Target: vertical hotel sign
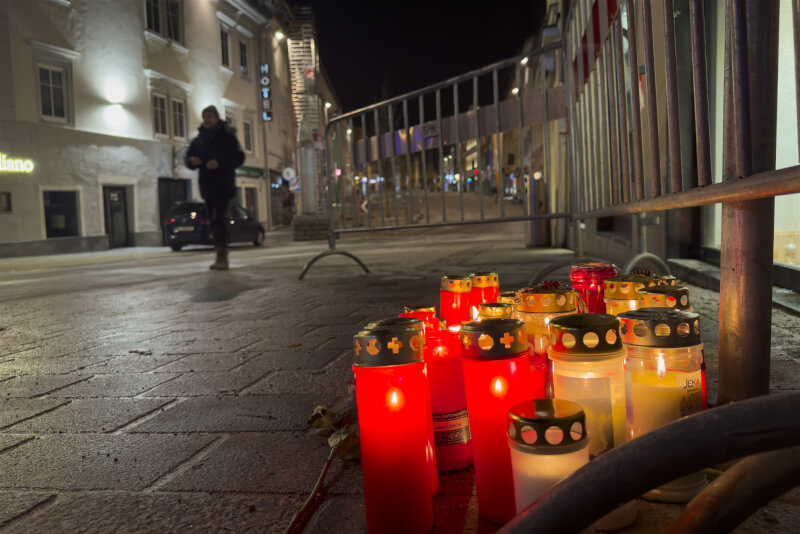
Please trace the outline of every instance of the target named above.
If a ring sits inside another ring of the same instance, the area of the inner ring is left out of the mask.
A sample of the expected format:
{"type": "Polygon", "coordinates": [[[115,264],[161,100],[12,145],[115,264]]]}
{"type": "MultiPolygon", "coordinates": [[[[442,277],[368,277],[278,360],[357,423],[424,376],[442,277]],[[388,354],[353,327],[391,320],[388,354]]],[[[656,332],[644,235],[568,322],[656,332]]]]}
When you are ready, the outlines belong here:
{"type": "Polygon", "coordinates": [[[261,98],[262,118],[264,122],[272,121],[271,91],[270,84],[269,63],[263,63],[260,67],[260,72],[261,98]]]}
{"type": "Polygon", "coordinates": [[[8,158],[6,154],[0,153],[0,172],[31,173],[34,168],[34,164],[32,160],[28,159],[20,159],[8,158]]]}

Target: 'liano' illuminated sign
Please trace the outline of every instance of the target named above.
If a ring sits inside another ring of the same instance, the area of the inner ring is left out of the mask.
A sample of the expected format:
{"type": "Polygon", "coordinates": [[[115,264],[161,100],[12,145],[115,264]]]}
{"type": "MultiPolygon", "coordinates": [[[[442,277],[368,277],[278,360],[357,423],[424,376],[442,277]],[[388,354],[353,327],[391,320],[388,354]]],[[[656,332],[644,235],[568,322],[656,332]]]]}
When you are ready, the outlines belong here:
{"type": "Polygon", "coordinates": [[[34,164],[32,160],[28,159],[21,159],[7,158],[5,154],[0,153],[0,172],[12,172],[31,173],[34,168],[34,164]]]}

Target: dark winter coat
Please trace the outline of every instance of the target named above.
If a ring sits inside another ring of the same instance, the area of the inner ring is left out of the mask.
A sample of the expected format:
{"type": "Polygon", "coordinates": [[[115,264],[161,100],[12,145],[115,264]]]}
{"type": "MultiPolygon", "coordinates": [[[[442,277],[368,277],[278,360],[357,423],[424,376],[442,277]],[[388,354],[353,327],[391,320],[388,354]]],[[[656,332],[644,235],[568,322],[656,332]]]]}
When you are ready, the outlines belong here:
{"type": "Polygon", "coordinates": [[[225,199],[234,197],[236,189],[235,178],[235,170],[244,163],[245,155],[240,146],[234,129],[229,127],[223,120],[215,128],[205,128],[201,126],[197,137],[193,139],[186,153],[185,162],[186,167],[193,170],[199,168],[199,181],[200,193],[203,199],[225,199]],[[213,171],[206,168],[206,163],[214,159],[219,163],[219,167],[213,171]],[[189,157],[199,157],[202,161],[201,165],[197,166],[190,165],[189,157]]]}

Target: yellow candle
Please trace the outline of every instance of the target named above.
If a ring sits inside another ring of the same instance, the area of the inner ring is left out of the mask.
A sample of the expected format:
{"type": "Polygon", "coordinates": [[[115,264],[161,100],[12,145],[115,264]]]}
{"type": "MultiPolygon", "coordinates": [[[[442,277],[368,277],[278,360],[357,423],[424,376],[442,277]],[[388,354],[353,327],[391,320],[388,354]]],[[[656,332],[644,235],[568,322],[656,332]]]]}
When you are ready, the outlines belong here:
{"type": "Polygon", "coordinates": [[[700,411],[702,407],[701,386],[701,371],[683,372],[652,369],[628,369],[628,377],[630,395],[629,436],[633,438],[648,432],[686,415],[700,411]]]}

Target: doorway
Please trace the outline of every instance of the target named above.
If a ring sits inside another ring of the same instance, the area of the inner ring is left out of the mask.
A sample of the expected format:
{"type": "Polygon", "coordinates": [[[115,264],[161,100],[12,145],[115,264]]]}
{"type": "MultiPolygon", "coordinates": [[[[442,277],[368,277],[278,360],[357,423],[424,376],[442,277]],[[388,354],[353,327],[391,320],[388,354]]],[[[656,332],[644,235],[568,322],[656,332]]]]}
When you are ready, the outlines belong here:
{"type": "Polygon", "coordinates": [[[107,186],[103,188],[106,231],[109,238],[109,244],[110,248],[129,246],[128,217],[126,190],[124,187],[111,187],[107,186]]]}

